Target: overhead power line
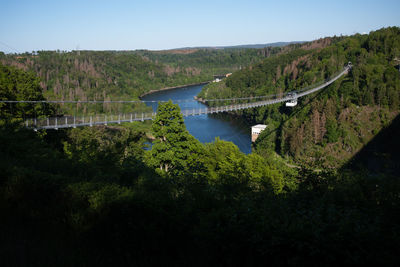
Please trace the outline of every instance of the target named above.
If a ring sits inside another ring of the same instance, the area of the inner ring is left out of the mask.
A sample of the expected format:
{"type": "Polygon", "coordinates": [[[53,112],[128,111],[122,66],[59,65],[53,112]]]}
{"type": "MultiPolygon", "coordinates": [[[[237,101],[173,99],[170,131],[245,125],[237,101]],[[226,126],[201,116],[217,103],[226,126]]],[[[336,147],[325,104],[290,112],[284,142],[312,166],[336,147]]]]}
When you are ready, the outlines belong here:
{"type": "Polygon", "coordinates": [[[1,41],[0,40],[0,44],[1,44],[6,47],[12,50],[15,50],[13,51],[20,54],[21,52],[16,49],[13,47],[12,47],[5,43],[1,41]]]}

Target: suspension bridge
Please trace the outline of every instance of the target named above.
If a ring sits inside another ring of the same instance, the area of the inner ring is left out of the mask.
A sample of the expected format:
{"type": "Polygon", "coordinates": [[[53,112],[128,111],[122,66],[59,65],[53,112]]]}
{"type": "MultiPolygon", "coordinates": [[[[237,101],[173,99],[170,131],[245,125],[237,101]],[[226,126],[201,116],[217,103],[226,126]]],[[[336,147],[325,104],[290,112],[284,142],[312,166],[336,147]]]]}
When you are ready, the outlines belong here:
{"type": "MultiPolygon", "coordinates": [[[[239,98],[202,100],[202,102],[212,102],[219,101],[223,102],[248,101],[248,103],[237,103],[226,105],[193,109],[181,109],[183,117],[234,111],[259,107],[274,104],[286,102],[288,106],[294,106],[293,103],[297,103],[297,99],[316,92],[328,86],[346,74],[351,70],[352,66],[351,61],[341,71],[322,83],[298,90],[283,95],[278,95],[262,96],[239,98]]],[[[157,112],[142,112],[140,113],[133,113],[113,115],[78,116],[70,116],[66,115],[62,117],[34,118],[26,119],[24,123],[26,127],[33,128],[34,130],[47,129],[76,128],[74,127],[114,124],[120,124],[126,122],[142,121],[147,120],[152,120],[157,112]]],[[[147,101],[0,101],[0,102],[17,103],[103,103],[124,103],[145,102],[147,101]]]]}

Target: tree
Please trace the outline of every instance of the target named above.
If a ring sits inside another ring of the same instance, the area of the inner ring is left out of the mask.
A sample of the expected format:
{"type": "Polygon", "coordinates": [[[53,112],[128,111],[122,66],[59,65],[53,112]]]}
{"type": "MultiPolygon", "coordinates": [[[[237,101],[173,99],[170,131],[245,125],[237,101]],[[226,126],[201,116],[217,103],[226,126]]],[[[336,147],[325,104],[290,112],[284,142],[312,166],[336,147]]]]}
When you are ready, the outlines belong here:
{"type": "Polygon", "coordinates": [[[126,167],[134,167],[141,159],[143,153],[142,144],[144,133],[125,127],[111,127],[99,126],[97,127],[84,127],[70,130],[67,134],[68,136],[68,141],[64,141],[64,151],[68,156],[70,158],[80,162],[96,164],[101,169],[109,169],[113,166],[126,167]]]}
{"type": "MultiPolygon", "coordinates": [[[[34,74],[0,64],[0,100],[18,101],[23,100],[41,101],[45,100],[42,89],[39,83],[39,79],[34,74]]],[[[18,118],[33,117],[52,114],[55,108],[46,103],[14,103],[10,104],[4,103],[0,103],[0,117],[4,119],[13,118],[18,118]]]]}
{"type": "Polygon", "coordinates": [[[243,164],[244,154],[240,152],[239,148],[231,142],[220,140],[218,136],[213,143],[206,144],[207,156],[207,165],[209,172],[209,178],[211,182],[226,183],[247,183],[243,164]]]}
{"type": "Polygon", "coordinates": [[[182,175],[186,172],[190,172],[196,176],[196,173],[202,169],[197,160],[199,157],[203,150],[201,143],[188,133],[179,106],[170,101],[163,104],[159,104],[156,115],[153,121],[152,128],[153,134],[155,138],[152,148],[148,156],[148,161],[151,166],[159,169],[162,173],[166,173],[178,175],[182,175]]]}
{"type": "Polygon", "coordinates": [[[331,143],[337,142],[339,140],[340,134],[337,123],[337,121],[333,119],[331,119],[327,121],[326,128],[327,132],[326,133],[326,137],[328,142],[331,143]]]}

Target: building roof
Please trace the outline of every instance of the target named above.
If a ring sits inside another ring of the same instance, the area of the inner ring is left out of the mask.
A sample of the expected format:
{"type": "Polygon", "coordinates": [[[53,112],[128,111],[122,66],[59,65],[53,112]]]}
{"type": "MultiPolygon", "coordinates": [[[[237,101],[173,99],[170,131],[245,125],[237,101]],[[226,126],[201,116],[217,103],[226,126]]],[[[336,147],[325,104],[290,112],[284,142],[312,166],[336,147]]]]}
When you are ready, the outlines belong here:
{"type": "Polygon", "coordinates": [[[252,126],[251,129],[252,134],[259,135],[267,126],[268,125],[259,124],[258,125],[252,126]]]}
{"type": "Polygon", "coordinates": [[[257,124],[259,125],[252,126],[252,128],[263,129],[264,129],[268,126],[263,124],[257,124]]]}

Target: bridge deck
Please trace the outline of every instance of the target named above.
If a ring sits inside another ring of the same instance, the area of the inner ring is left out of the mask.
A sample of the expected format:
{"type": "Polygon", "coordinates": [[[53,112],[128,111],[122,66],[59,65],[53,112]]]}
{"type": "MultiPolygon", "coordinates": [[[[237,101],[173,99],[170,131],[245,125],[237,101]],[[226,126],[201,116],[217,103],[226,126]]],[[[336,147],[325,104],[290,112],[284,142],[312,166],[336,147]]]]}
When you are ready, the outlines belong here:
{"type": "MultiPolygon", "coordinates": [[[[85,126],[104,125],[116,123],[150,120],[157,114],[154,112],[152,113],[136,113],[113,115],[78,117],[72,116],[56,117],[41,119],[31,119],[25,121],[25,125],[34,129],[52,129],[67,128],[85,126]]],[[[290,95],[283,97],[264,100],[251,103],[234,104],[222,106],[202,108],[198,109],[182,110],[182,115],[185,117],[205,114],[209,114],[234,111],[243,109],[254,108],[262,106],[280,103],[289,101],[295,98],[300,98],[318,91],[328,86],[349,72],[351,65],[347,65],[338,75],[326,82],[314,88],[296,94],[296,96],[290,95]]]]}

